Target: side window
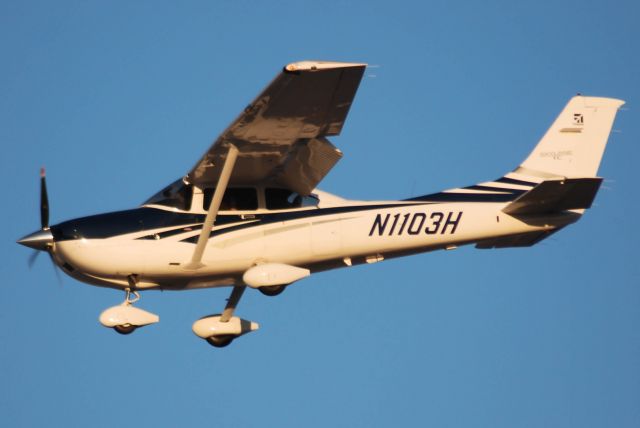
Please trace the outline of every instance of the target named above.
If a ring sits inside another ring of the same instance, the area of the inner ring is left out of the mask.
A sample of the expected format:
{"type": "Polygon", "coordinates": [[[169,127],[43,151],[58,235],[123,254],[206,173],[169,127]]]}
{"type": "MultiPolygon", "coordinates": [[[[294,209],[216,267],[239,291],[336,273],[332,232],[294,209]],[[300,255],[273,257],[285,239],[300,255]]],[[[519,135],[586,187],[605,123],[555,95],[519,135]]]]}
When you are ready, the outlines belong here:
{"type": "MultiPolygon", "coordinates": [[[[220,210],[242,210],[256,210],[258,207],[257,193],[255,188],[227,188],[220,206],[220,210]]],[[[203,207],[205,211],[209,209],[216,188],[205,188],[203,191],[203,207]]]]}
{"type": "Polygon", "coordinates": [[[315,195],[303,196],[295,192],[286,189],[268,188],[265,191],[266,207],[273,210],[278,209],[285,209],[317,206],[319,202],[315,195]]]}

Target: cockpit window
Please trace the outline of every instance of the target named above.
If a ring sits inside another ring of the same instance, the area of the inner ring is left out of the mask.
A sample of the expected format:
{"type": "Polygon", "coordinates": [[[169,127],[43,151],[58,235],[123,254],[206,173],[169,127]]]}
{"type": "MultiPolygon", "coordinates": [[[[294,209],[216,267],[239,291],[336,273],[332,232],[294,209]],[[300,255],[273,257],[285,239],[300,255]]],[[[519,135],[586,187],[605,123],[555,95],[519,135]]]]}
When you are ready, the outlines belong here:
{"type": "Polygon", "coordinates": [[[185,184],[182,179],[179,179],[174,182],[147,200],[144,204],[154,204],[167,206],[187,211],[189,210],[192,202],[193,189],[192,185],[185,184]]]}
{"type": "Polygon", "coordinates": [[[265,191],[266,207],[273,210],[278,209],[285,209],[305,207],[313,207],[317,206],[319,202],[318,198],[314,195],[303,196],[290,190],[274,188],[267,188],[265,191]]]}
{"type": "MultiPolygon", "coordinates": [[[[249,210],[256,210],[258,207],[258,203],[257,192],[255,188],[227,188],[224,195],[220,206],[220,210],[238,210],[242,211],[249,210]]],[[[203,191],[203,207],[205,211],[208,211],[216,188],[205,188],[203,191]]]]}

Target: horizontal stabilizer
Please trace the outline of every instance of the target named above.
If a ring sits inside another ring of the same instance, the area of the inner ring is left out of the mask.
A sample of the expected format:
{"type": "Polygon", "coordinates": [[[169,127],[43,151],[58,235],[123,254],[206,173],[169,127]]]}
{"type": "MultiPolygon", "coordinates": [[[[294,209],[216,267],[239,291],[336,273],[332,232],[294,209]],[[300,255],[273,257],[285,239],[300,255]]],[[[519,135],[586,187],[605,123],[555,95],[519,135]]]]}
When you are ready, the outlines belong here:
{"type": "Polygon", "coordinates": [[[475,248],[482,249],[495,249],[500,248],[523,247],[531,247],[561,229],[555,229],[555,230],[531,232],[507,236],[494,238],[478,242],[475,248]]]}
{"type": "Polygon", "coordinates": [[[543,181],[531,190],[525,193],[503,209],[503,212],[512,215],[537,214],[545,214],[574,209],[585,209],[590,207],[601,184],[603,178],[572,178],[570,179],[556,179],[543,181]]]}

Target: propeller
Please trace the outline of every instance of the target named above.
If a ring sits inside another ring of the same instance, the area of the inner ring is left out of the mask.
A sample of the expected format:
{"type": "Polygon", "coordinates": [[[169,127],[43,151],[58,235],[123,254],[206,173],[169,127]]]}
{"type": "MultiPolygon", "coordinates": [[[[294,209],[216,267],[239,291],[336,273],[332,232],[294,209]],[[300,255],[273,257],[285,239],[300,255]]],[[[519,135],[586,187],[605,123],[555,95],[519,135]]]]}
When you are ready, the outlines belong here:
{"type": "Polygon", "coordinates": [[[17,243],[35,249],[34,253],[29,257],[28,262],[29,267],[32,267],[41,251],[47,252],[55,270],[58,280],[61,284],[61,279],[58,271],[58,267],[54,259],[54,240],[53,235],[49,227],[49,206],[47,189],[46,184],[46,175],[45,168],[41,168],[40,173],[40,215],[41,229],[18,240],[17,243]]]}
{"type": "Polygon", "coordinates": [[[41,227],[42,230],[49,230],[49,206],[47,190],[46,183],[46,174],[45,169],[43,166],[40,170],[41,189],[40,196],[40,205],[41,227]]]}
{"type": "Polygon", "coordinates": [[[41,252],[37,250],[33,250],[28,260],[28,265],[29,269],[31,269],[35,263],[40,253],[41,252]]]}

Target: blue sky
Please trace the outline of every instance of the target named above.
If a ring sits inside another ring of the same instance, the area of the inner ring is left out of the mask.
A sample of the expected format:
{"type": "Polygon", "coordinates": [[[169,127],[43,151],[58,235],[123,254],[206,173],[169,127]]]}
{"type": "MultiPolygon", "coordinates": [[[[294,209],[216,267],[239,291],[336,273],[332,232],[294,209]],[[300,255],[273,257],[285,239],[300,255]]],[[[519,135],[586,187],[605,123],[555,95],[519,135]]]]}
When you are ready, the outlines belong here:
{"type": "Polygon", "coordinates": [[[640,156],[637,100],[640,96],[640,9],[633,1],[448,2],[248,1],[128,2],[4,2],[0,3],[0,139],[3,149],[0,172],[4,190],[0,249],[3,284],[0,293],[0,425],[16,427],[59,426],[150,426],[299,427],[349,426],[640,427],[640,271],[637,258],[639,196],[635,163],[640,156]],[[276,299],[248,291],[237,314],[261,323],[261,330],[220,351],[208,346],[190,332],[193,320],[222,308],[228,289],[143,294],[141,306],[161,315],[161,323],[124,338],[97,324],[100,311],[123,300],[120,292],[91,287],[65,277],[60,287],[44,254],[29,271],[29,250],[15,245],[15,239],[38,228],[38,167],[47,166],[52,222],[136,206],[164,185],[185,174],[213,140],[285,63],[306,59],[360,61],[374,65],[366,73],[342,135],[332,140],[346,155],[320,187],[352,199],[401,198],[500,177],[523,160],[571,96],[578,93],[627,99],[626,110],[619,114],[599,174],[607,179],[591,211],[579,222],[533,248],[482,251],[469,248],[417,256],[320,274],[296,284],[276,299]]]}

